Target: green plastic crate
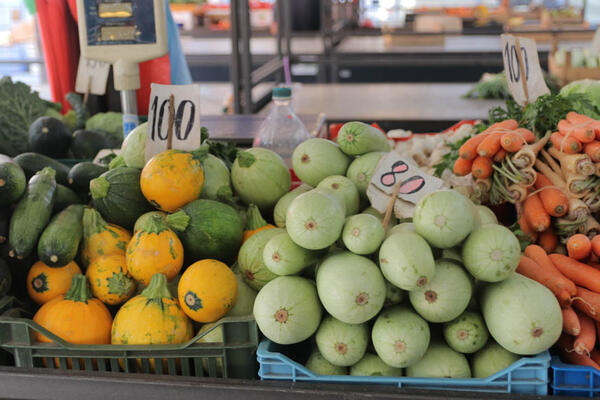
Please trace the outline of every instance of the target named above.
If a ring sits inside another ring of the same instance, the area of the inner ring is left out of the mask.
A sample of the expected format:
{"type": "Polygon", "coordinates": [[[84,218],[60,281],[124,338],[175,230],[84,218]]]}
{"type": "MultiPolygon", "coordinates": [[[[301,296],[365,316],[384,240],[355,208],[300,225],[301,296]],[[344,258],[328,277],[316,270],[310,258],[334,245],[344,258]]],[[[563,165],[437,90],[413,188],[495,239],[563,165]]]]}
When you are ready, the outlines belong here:
{"type": "Polygon", "coordinates": [[[12,353],[15,367],[59,368],[64,369],[70,368],[78,370],[165,374],[171,375],[255,379],[257,375],[256,351],[258,343],[258,330],[253,316],[224,318],[216,322],[213,328],[197,335],[187,343],[178,345],[74,345],[66,342],[29,319],[0,316],[0,347],[12,353]],[[218,326],[223,326],[224,343],[198,343],[199,340],[218,326]],[[54,343],[40,343],[35,341],[34,330],[51,339],[54,343]],[[154,359],[154,368],[150,365],[154,359]]]}

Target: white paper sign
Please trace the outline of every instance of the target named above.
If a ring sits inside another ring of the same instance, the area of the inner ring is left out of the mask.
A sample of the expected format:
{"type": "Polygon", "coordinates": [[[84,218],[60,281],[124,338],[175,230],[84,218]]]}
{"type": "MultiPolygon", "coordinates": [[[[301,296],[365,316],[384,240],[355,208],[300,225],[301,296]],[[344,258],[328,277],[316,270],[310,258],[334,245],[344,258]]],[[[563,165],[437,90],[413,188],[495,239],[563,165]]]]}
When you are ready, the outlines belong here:
{"type": "Polygon", "coordinates": [[[75,92],[86,94],[105,95],[110,68],[110,64],[100,61],[87,59],[83,57],[80,57],[79,62],[75,86],[75,92]]]}
{"type": "Polygon", "coordinates": [[[600,56],[600,26],[596,31],[591,45],[590,52],[596,56],[600,56]]]}
{"type": "Polygon", "coordinates": [[[410,161],[402,157],[397,152],[390,152],[380,160],[376,169],[371,178],[370,186],[375,186],[387,199],[391,195],[398,184],[400,185],[397,197],[408,202],[415,204],[424,196],[429,193],[441,189],[444,181],[425,173],[416,166],[410,161]]]}
{"type": "Polygon", "coordinates": [[[543,73],[540,64],[536,44],[534,40],[521,37],[517,38],[511,35],[501,35],[503,60],[505,74],[507,78],[509,89],[515,101],[520,105],[533,102],[540,96],[550,92],[544,80],[543,73]]]}
{"type": "Polygon", "coordinates": [[[172,148],[182,150],[193,150],[198,148],[201,143],[200,104],[200,88],[199,84],[183,85],[164,85],[152,83],[148,115],[148,129],[145,153],[146,161],[154,155],[167,149],[169,121],[169,96],[174,95],[174,119],[172,135],[172,148]]]}

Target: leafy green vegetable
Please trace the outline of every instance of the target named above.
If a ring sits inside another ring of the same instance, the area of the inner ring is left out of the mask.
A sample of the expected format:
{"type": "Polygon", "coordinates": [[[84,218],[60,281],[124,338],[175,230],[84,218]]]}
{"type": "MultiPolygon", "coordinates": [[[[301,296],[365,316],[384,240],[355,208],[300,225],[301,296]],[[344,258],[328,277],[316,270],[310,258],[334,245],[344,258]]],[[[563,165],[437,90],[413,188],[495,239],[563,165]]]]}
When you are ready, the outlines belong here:
{"type": "Polygon", "coordinates": [[[587,95],[587,99],[589,102],[580,103],[579,101],[574,101],[574,111],[584,114],[592,118],[600,119],[600,81],[587,79],[576,81],[570,83],[561,89],[560,94],[561,96],[570,97],[575,94],[583,94],[587,95]]]}
{"type": "Polygon", "coordinates": [[[85,124],[85,129],[94,131],[103,132],[106,134],[107,143],[110,148],[119,148],[123,140],[123,114],[116,112],[107,112],[105,113],[98,113],[88,119],[85,124]]]}
{"type": "Polygon", "coordinates": [[[45,116],[49,109],[60,110],[60,104],[53,103],[40,98],[38,93],[34,91],[27,85],[21,82],[13,82],[10,77],[6,76],[0,79],[0,153],[13,157],[28,150],[28,129],[32,122],[41,116],[45,116]]]}
{"type": "Polygon", "coordinates": [[[528,129],[536,133],[538,137],[542,136],[548,131],[555,131],[559,121],[565,118],[568,112],[575,110],[587,115],[594,109],[588,95],[581,93],[574,93],[566,95],[552,95],[554,94],[540,96],[534,103],[529,104],[524,108],[518,105],[514,100],[510,99],[506,101],[506,108],[498,107],[494,108],[489,111],[489,120],[490,124],[508,119],[514,119],[519,122],[519,125],[528,129]]]}
{"type": "MultiPolygon", "coordinates": [[[[491,99],[511,99],[512,97],[509,90],[505,74],[503,72],[495,74],[489,73],[484,73],[480,80],[476,83],[472,89],[462,97],[468,98],[491,99]]],[[[544,74],[544,78],[546,83],[552,94],[557,93],[561,88],[555,78],[548,74],[544,74]]]]}
{"type": "Polygon", "coordinates": [[[209,138],[209,133],[207,127],[201,127],[201,143],[208,145],[209,153],[223,160],[230,170],[237,156],[238,149],[234,143],[230,142],[211,140],[209,138]]]}
{"type": "Polygon", "coordinates": [[[473,136],[469,135],[454,143],[447,144],[450,149],[442,158],[442,159],[438,164],[434,165],[434,175],[440,178],[444,171],[444,170],[448,169],[453,170],[454,164],[458,158],[459,154],[458,152],[460,147],[470,138],[473,136]]]}

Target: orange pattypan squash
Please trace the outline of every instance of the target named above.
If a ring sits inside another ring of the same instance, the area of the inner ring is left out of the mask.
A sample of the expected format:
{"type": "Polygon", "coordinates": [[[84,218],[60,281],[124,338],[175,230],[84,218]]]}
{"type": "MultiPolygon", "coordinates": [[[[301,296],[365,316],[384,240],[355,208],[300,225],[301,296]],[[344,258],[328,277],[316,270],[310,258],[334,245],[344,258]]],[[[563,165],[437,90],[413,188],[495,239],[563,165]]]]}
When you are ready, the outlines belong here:
{"type": "Polygon", "coordinates": [[[172,212],[199,197],[204,183],[204,171],[200,160],[207,150],[198,150],[194,152],[188,152],[177,150],[167,150],[152,157],[144,167],[141,174],[140,181],[141,189],[144,196],[150,203],[160,210],[168,212],[172,212]]]}

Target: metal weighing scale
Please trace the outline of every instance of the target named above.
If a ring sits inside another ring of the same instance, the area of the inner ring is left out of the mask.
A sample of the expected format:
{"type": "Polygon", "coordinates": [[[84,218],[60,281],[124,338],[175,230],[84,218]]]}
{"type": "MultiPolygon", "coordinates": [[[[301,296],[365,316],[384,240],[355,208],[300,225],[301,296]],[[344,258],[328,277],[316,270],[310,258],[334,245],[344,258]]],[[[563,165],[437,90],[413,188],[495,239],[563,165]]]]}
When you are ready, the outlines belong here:
{"type": "Polygon", "coordinates": [[[116,90],[120,91],[123,117],[123,128],[125,137],[139,122],[137,111],[136,90],[140,88],[139,63],[165,55],[168,50],[166,27],[166,7],[165,0],[77,0],[78,23],[81,54],[85,58],[109,63],[113,65],[114,86],[116,90]]]}

